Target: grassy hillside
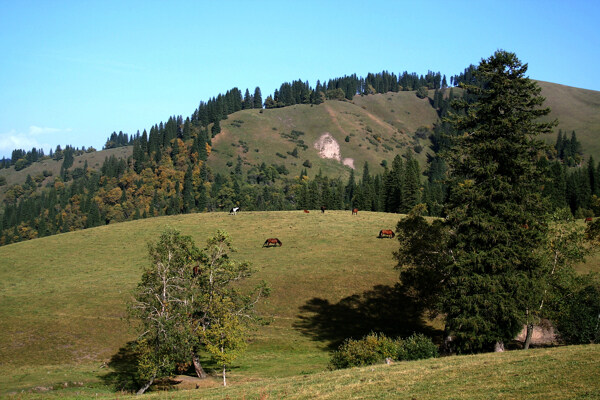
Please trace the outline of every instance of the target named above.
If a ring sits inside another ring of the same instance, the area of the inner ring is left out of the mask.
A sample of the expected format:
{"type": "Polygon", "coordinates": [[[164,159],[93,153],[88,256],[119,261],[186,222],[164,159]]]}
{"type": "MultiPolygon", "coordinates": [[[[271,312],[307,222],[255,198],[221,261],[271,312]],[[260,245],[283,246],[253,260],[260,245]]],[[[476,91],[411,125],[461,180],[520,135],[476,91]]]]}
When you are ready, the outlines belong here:
{"type": "MultiPolygon", "coordinates": [[[[265,399],[269,398],[302,399],[479,399],[600,399],[600,385],[597,378],[600,367],[600,345],[589,345],[547,349],[444,358],[344,370],[243,384],[226,388],[216,388],[199,392],[187,391],[172,395],[172,399],[187,398],[220,399],[265,399]]],[[[163,398],[162,394],[152,394],[148,398],[163,398]]]]}
{"type": "MultiPolygon", "coordinates": [[[[542,90],[542,94],[546,99],[545,105],[551,108],[552,112],[549,117],[559,119],[559,124],[556,130],[561,129],[570,136],[572,130],[576,130],[577,138],[582,144],[586,159],[591,155],[597,160],[600,158],[600,92],[539,81],[538,83],[542,90]]],[[[557,141],[555,134],[550,142],[553,144],[557,141]]]]}
{"type": "MultiPolygon", "coordinates": [[[[228,120],[222,122],[222,132],[213,139],[213,150],[208,163],[216,170],[226,170],[228,161],[234,165],[239,155],[248,165],[255,165],[261,162],[283,164],[295,175],[303,168],[302,163],[308,159],[313,165],[308,174],[316,174],[319,169],[329,176],[346,176],[350,170],[342,161],[349,158],[359,172],[367,160],[373,171],[381,169],[380,164],[385,159],[390,164],[396,154],[405,152],[408,147],[419,143],[414,137],[414,132],[421,126],[432,127],[438,116],[426,99],[418,99],[413,92],[401,92],[356,97],[352,102],[328,101],[317,106],[302,105],[273,109],[240,111],[229,116],[228,120]],[[320,158],[315,144],[326,132],[330,134],[338,144],[340,152],[340,160],[320,158]],[[299,143],[301,139],[307,149],[299,148],[298,158],[288,155],[299,143]],[[293,131],[303,132],[296,138],[290,137],[293,131]]],[[[425,166],[425,150],[416,157],[425,166]]],[[[421,140],[421,145],[426,148],[429,144],[428,140],[421,140]]]]}
{"type": "MultiPolygon", "coordinates": [[[[511,394],[527,386],[539,394],[538,382],[553,382],[552,371],[570,364],[597,371],[599,346],[585,347],[585,351],[561,349],[502,356],[483,355],[478,358],[454,358],[418,363],[399,364],[391,367],[392,375],[383,366],[351,372],[320,373],[326,369],[330,350],[347,336],[359,337],[373,330],[405,336],[419,330],[439,339],[439,327],[422,319],[420,308],[394,287],[397,280],[392,253],[397,247],[397,241],[375,238],[381,228],[393,228],[400,215],[363,212],[354,217],[349,211],[294,212],[243,212],[235,216],[219,213],[185,215],[147,219],[58,235],[0,247],[0,395],[34,389],[34,394],[62,396],[77,393],[92,396],[96,393],[111,396],[110,378],[119,370],[109,368],[125,354],[125,345],[135,337],[124,319],[125,306],[146,262],[146,242],[156,239],[165,226],[170,225],[193,237],[200,247],[216,229],[225,229],[231,234],[238,250],[236,258],[251,261],[256,269],[255,280],[267,279],[273,289],[272,297],[261,308],[261,312],[271,317],[271,324],[257,328],[253,333],[247,353],[234,363],[230,378],[233,392],[211,391],[213,397],[256,398],[263,392],[274,398],[290,396],[298,398],[327,397],[353,397],[353,390],[364,390],[348,384],[351,378],[374,390],[378,397],[390,396],[400,383],[424,398],[434,398],[439,391],[428,389],[433,383],[450,386],[450,393],[460,393],[460,387],[447,377],[450,370],[473,371],[474,377],[462,378],[467,386],[492,375],[505,376],[500,382],[482,390],[481,399],[499,387],[511,394]],[[261,248],[266,237],[277,237],[284,243],[282,248],[261,248]],[[545,363],[550,363],[541,376],[532,372],[545,363]],[[50,386],[55,389],[66,385],[69,389],[46,392],[50,386]]],[[[577,379],[576,390],[585,388],[589,372],[582,372],[577,379]]],[[[218,378],[201,383],[207,386],[219,386],[218,378]]]]}
{"type": "MultiPolygon", "coordinates": [[[[306,213],[300,212],[242,213],[234,217],[223,213],[199,214],[142,220],[42,238],[0,248],[0,374],[0,392],[8,388],[35,386],[42,371],[45,379],[62,377],[63,370],[88,371],[93,381],[101,371],[90,372],[109,360],[134,336],[124,320],[125,304],[141,275],[141,266],[146,263],[146,242],[156,239],[167,223],[194,237],[200,246],[219,228],[230,232],[239,251],[237,257],[251,261],[257,270],[256,280],[266,279],[274,289],[271,297],[261,310],[274,318],[271,324],[258,330],[248,352],[235,367],[243,379],[291,375],[322,370],[326,366],[328,345],[355,333],[368,333],[377,324],[388,324],[389,315],[375,314],[367,319],[362,316],[392,293],[397,278],[391,253],[396,246],[395,241],[375,238],[380,229],[394,227],[399,215],[361,212],[355,217],[349,212],[306,213]],[[266,237],[277,237],[284,243],[282,248],[261,248],[266,237]],[[333,312],[340,312],[340,319],[334,330],[325,323],[333,312]],[[14,379],[14,371],[23,371],[18,384],[14,379]],[[339,301],[349,296],[356,296],[344,302],[339,301]],[[341,326],[355,319],[351,325],[341,326]]],[[[411,332],[421,321],[394,321],[392,329],[411,332]]]]}

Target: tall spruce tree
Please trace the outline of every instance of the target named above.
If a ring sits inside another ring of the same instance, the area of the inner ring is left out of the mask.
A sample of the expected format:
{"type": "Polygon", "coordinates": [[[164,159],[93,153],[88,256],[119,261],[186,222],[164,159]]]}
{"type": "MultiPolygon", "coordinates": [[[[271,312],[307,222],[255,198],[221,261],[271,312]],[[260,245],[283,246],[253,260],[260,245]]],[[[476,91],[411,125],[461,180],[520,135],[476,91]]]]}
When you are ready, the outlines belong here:
{"type": "Polygon", "coordinates": [[[437,239],[434,257],[407,258],[408,250],[419,244],[408,235],[412,227],[399,225],[399,239],[406,239],[396,256],[405,276],[428,277],[430,284],[415,285],[431,301],[431,288],[436,287],[434,307],[446,315],[446,333],[451,337],[454,350],[467,353],[503,348],[503,343],[513,339],[522,328],[529,310],[539,304],[543,292],[544,260],[539,250],[546,237],[545,204],[541,196],[541,171],[536,161],[544,152],[544,145],[535,136],[550,132],[555,122],[539,123],[539,117],[549,114],[550,109],[541,107],[544,100],[536,83],[525,76],[527,65],[520,62],[514,53],[499,51],[482,62],[474,72],[475,82],[462,85],[467,93],[477,97],[473,104],[460,104],[467,112],[448,119],[462,135],[455,138],[452,149],[445,154],[450,170],[450,194],[447,205],[447,219],[443,222],[445,229],[435,225],[434,229],[445,237],[437,239]],[[441,249],[446,256],[439,255],[441,249]]]}
{"type": "Polygon", "coordinates": [[[541,172],[537,162],[545,147],[535,136],[550,132],[555,123],[540,123],[537,119],[550,113],[549,108],[541,108],[544,100],[536,83],[525,76],[527,68],[513,53],[498,50],[491,58],[482,61],[474,73],[478,84],[464,84],[467,93],[477,96],[478,100],[472,104],[461,104],[468,112],[464,115],[455,115],[450,119],[458,131],[467,133],[457,138],[447,157],[451,170],[451,193],[448,203],[448,223],[453,233],[448,246],[453,255],[444,303],[448,331],[457,339],[460,349],[466,351],[480,351],[495,343],[499,348],[521,330],[528,309],[540,299],[543,287],[540,283],[544,268],[544,262],[538,250],[546,235],[546,226],[543,221],[546,208],[540,192],[541,172]]]}

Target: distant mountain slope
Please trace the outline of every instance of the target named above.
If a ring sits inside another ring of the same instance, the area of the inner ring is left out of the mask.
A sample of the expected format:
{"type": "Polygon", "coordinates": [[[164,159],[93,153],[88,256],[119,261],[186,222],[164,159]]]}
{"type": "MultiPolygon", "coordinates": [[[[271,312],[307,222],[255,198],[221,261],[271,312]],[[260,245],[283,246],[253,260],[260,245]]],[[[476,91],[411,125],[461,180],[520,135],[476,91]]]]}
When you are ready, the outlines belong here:
{"type": "MultiPolygon", "coordinates": [[[[323,174],[331,176],[347,176],[350,170],[348,165],[353,165],[359,175],[366,160],[372,172],[382,171],[381,163],[385,160],[389,163],[397,153],[404,154],[409,147],[421,152],[415,155],[424,168],[430,142],[424,133],[416,135],[416,131],[421,127],[431,128],[439,118],[428,99],[419,99],[413,91],[355,96],[352,101],[327,101],[319,105],[299,105],[269,109],[250,109],[234,113],[221,123],[222,132],[212,139],[213,145],[208,163],[215,172],[228,173],[236,166],[238,156],[242,158],[245,168],[263,163],[285,165],[292,175],[297,175],[304,168],[303,164],[307,159],[313,167],[307,169],[311,177],[322,169],[323,174]],[[335,158],[322,158],[328,149],[335,154],[335,158]],[[314,147],[320,141],[326,146],[314,147]],[[297,157],[287,153],[293,153],[297,147],[297,157]]],[[[591,155],[600,161],[600,92],[538,81],[547,105],[553,110],[550,117],[558,119],[560,123],[556,130],[560,129],[569,134],[575,129],[586,159],[591,155]]],[[[24,182],[28,174],[34,177],[49,169],[56,177],[60,170],[61,161],[45,160],[19,171],[13,169],[0,169],[0,176],[6,176],[7,184],[0,188],[0,201],[11,184],[24,182]]],[[[81,167],[87,158],[89,167],[99,168],[105,158],[113,154],[125,158],[133,154],[130,146],[121,148],[105,150],[76,157],[73,168],[81,167]]],[[[555,144],[556,134],[546,136],[547,143],[555,144]]],[[[52,181],[50,176],[42,184],[52,181]]]]}
{"type": "MultiPolygon", "coordinates": [[[[600,91],[596,91],[576,88],[542,81],[537,81],[542,90],[542,94],[546,99],[545,105],[551,108],[552,112],[550,118],[556,118],[560,121],[557,129],[561,129],[570,135],[571,131],[575,129],[578,140],[582,143],[583,152],[586,158],[591,154],[596,160],[600,159],[600,91]]],[[[555,134],[552,140],[556,140],[555,134]]]]}
{"type": "Polygon", "coordinates": [[[423,166],[425,159],[425,148],[430,145],[428,139],[415,140],[414,133],[421,125],[431,128],[438,116],[427,99],[418,99],[412,91],[355,97],[352,102],[342,101],[327,101],[319,105],[297,105],[288,107],[262,110],[244,110],[231,115],[221,123],[222,132],[213,139],[213,150],[209,158],[209,165],[217,170],[227,169],[227,162],[235,164],[238,155],[248,164],[272,163],[283,164],[294,173],[299,173],[305,160],[311,161],[313,174],[321,168],[325,175],[347,175],[349,164],[360,170],[366,160],[372,169],[377,169],[384,159],[390,164],[395,155],[420,144],[423,150],[417,157],[423,166]],[[335,158],[324,158],[322,146],[315,146],[323,136],[328,134],[330,146],[340,146],[335,158]],[[298,150],[297,158],[290,154],[297,146],[298,150]]]}

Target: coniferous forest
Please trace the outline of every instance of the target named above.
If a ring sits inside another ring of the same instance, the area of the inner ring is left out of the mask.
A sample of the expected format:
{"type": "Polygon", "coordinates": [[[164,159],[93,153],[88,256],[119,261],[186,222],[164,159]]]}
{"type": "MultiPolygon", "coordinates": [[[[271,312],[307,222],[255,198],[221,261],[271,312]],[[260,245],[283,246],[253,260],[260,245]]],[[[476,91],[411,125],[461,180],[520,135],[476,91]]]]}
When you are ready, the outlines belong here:
{"type": "MultiPolygon", "coordinates": [[[[446,76],[429,71],[425,76],[406,72],[397,75],[386,71],[361,77],[354,75],[317,82],[314,87],[300,80],[284,83],[264,100],[260,88],[243,92],[235,88],[201,103],[189,117],[174,116],[134,135],[112,133],[107,139],[104,149],[133,145],[133,155],[127,159],[108,156],[98,170],[89,166],[73,167],[74,156],[97,150],[90,148],[58,147],[47,155],[40,149],[14,150],[10,159],[1,159],[0,167],[21,170],[38,161],[49,158],[62,162],[59,176],[55,176],[52,184],[39,189],[38,181],[48,176],[28,177],[23,184],[13,184],[6,192],[0,215],[0,245],[122,221],[181,213],[227,211],[235,205],[247,210],[283,210],[328,208],[406,213],[419,203],[426,203],[428,215],[444,216],[448,189],[446,183],[447,168],[440,155],[448,149],[451,136],[466,134],[455,130],[448,121],[450,116],[464,114],[463,106],[477,100],[475,96],[455,87],[465,84],[486,85],[474,79],[474,67],[470,66],[463,73],[451,77],[449,86],[446,76]],[[363,95],[414,90],[419,98],[427,98],[440,117],[433,127],[416,133],[430,140],[431,148],[426,165],[419,165],[411,148],[401,149],[382,172],[374,173],[374,166],[367,163],[351,170],[348,178],[326,175],[319,171],[309,173],[310,161],[306,159],[302,173],[293,177],[283,164],[245,165],[239,156],[231,172],[212,170],[206,163],[212,149],[212,141],[221,131],[220,123],[231,114],[246,109],[271,109],[303,104],[318,106],[326,100],[347,101],[358,95],[363,95]]],[[[540,188],[549,199],[552,209],[568,207],[576,218],[600,215],[600,164],[586,154],[574,131],[558,131],[555,146],[547,146],[545,157],[538,161],[546,173],[540,188]]],[[[0,177],[0,186],[7,183],[0,177]]]]}

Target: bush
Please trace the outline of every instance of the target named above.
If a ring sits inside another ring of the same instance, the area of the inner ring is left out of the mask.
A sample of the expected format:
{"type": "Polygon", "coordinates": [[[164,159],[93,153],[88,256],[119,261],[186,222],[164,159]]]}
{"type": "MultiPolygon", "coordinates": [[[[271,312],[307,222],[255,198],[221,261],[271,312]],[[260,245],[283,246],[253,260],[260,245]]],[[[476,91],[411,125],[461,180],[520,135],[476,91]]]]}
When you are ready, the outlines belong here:
{"type": "Polygon", "coordinates": [[[418,88],[416,92],[416,96],[421,99],[428,97],[428,91],[426,87],[422,86],[418,88]]]}
{"type": "Polygon", "coordinates": [[[371,365],[382,361],[386,358],[392,358],[397,352],[398,343],[382,334],[372,333],[359,340],[346,339],[333,354],[330,363],[333,369],[338,369],[359,366],[371,365]]]}
{"type": "Polygon", "coordinates": [[[585,281],[581,288],[575,290],[565,303],[562,312],[559,312],[555,321],[558,332],[561,339],[565,344],[577,344],[600,343],[600,287],[597,282],[594,282],[586,276],[579,279],[585,281]]]}
{"type": "Polygon", "coordinates": [[[438,356],[438,348],[432,341],[430,338],[422,334],[414,334],[403,340],[398,353],[396,359],[400,361],[405,360],[417,360],[421,359],[434,358],[438,356]]]}
{"type": "Polygon", "coordinates": [[[415,334],[405,339],[398,338],[396,339],[389,338],[382,334],[372,333],[359,340],[346,339],[333,354],[330,363],[331,369],[337,369],[369,365],[381,362],[388,358],[398,361],[424,359],[438,356],[438,349],[429,338],[421,334],[415,334]]]}
{"type": "Polygon", "coordinates": [[[301,164],[305,167],[310,168],[312,167],[312,162],[311,164],[310,160],[305,160],[303,164],[301,164]]]}

